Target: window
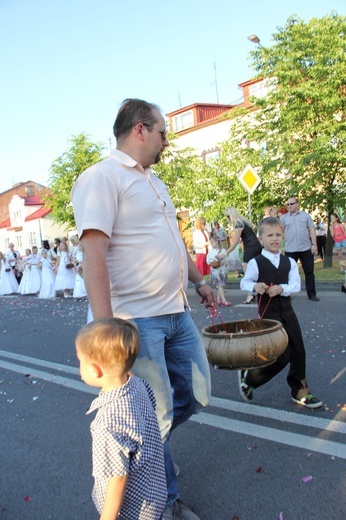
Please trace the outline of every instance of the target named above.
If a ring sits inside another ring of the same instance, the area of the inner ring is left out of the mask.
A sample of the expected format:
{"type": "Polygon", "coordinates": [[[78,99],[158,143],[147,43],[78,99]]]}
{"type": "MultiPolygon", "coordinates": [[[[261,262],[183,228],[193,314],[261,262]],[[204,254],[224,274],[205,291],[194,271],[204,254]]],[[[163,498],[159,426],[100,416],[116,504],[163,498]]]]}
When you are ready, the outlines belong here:
{"type": "Polygon", "coordinates": [[[25,189],[25,191],[28,197],[30,197],[34,196],[34,187],[32,186],[26,186],[25,189]]]}
{"type": "Polygon", "coordinates": [[[15,211],[13,214],[13,221],[12,223],[14,227],[18,227],[22,224],[21,219],[21,211],[19,210],[20,211],[15,211]]]}
{"type": "Polygon", "coordinates": [[[193,126],[194,121],[193,120],[193,114],[192,110],[179,114],[173,118],[173,128],[174,132],[182,130],[189,127],[193,126]]]}
{"type": "Polygon", "coordinates": [[[206,164],[210,164],[216,161],[220,158],[220,150],[219,148],[215,148],[210,150],[202,152],[202,157],[204,161],[206,164]]]}
{"type": "Polygon", "coordinates": [[[22,237],[21,235],[17,235],[16,238],[16,244],[17,248],[21,248],[22,246],[22,237]]]}
{"type": "Polygon", "coordinates": [[[272,78],[270,79],[266,79],[251,85],[250,86],[249,91],[249,95],[252,96],[259,98],[263,98],[269,91],[273,89],[276,83],[276,78],[272,78]]]}

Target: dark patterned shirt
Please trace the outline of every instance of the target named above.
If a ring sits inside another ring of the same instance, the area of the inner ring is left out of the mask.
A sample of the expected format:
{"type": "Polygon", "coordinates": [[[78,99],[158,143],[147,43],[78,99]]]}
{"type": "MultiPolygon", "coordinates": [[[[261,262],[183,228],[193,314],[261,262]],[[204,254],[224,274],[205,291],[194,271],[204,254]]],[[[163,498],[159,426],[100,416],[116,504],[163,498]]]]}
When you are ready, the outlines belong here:
{"type": "Polygon", "coordinates": [[[128,479],[123,502],[118,518],[122,520],[157,520],[161,518],[163,510],[166,504],[167,492],[162,442],[155,412],[155,398],[152,390],[148,383],[136,377],[130,377],[124,385],[108,392],[102,392],[92,403],[88,413],[98,409],[97,415],[91,425],[94,487],[92,497],[98,512],[102,512],[109,477],[128,475],[128,479]]]}

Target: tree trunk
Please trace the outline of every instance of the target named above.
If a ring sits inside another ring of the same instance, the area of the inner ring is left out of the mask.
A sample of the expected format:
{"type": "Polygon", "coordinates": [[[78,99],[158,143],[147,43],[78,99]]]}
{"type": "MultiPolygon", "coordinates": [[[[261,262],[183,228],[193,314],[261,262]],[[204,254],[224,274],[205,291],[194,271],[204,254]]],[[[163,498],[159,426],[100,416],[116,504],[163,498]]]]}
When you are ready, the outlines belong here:
{"type": "Polygon", "coordinates": [[[333,250],[334,241],[331,235],[329,225],[330,227],[330,216],[331,212],[329,212],[328,215],[328,221],[327,236],[325,252],[324,263],[324,268],[332,268],[333,250]]]}

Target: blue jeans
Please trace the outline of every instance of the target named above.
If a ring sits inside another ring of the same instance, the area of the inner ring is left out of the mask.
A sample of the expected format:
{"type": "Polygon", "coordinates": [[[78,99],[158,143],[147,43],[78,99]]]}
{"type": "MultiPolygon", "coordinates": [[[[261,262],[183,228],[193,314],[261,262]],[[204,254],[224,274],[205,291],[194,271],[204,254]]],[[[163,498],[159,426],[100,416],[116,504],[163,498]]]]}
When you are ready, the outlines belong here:
{"type": "Polygon", "coordinates": [[[156,400],[156,412],[164,445],[165,462],[168,493],[167,506],[179,498],[177,479],[172,458],[170,452],[168,442],[171,431],[209,403],[211,390],[209,365],[199,333],[187,309],[186,312],[149,318],[138,318],[132,319],[139,329],[141,340],[140,352],[132,369],[135,375],[147,380],[153,389],[156,400]]]}

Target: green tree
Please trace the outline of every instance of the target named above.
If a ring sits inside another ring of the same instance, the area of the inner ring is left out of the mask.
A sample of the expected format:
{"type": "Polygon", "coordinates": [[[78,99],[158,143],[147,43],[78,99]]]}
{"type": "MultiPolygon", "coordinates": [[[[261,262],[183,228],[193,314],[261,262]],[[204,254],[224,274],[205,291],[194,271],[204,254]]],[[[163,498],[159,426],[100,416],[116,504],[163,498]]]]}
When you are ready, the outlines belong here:
{"type": "Polygon", "coordinates": [[[167,186],[174,205],[179,209],[186,208],[190,210],[191,214],[197,213],[205,215],[208,210],[209,205],[213,200],[213,187],[215,174],[212,166],[207,166],[192,148],[179,149],[175,142],[176,137],[173,135],[169,136],[170,145],[165,151],[162,157],[162,161],[154,167],[156,173],[167,186]]]}
{"type": "MultiPolygon", "coordinates": [[[[224,151],[224,155],[234,166],[234,170],[239,172],[247,154],[253,166],[260,166],[263,180],[254,198],[254,203],[261,191],[268,191],[263,200],[269,197],[273,203],[279,195],[281,201],[291,195],[297,196],[303,207],[310,211],[318,211],[329,216],[335,207],[345,207],[346,189],[345,177],[346,161],[346,18],[333,13],[320,19],[314,18],[307,23],[293,16],[289,18],[284,28],[280,28],[273,36],[273,45],[269,47],[259,46],[251,53],[255,70],[268,88],[267,94],[261,98],[251,98],[254,105],[251,118],[244,118],[237,123],[240,138],[237,143],[232,136],[224,151]],[[258,150],[253,153],[243,148],[244,138],[249,142],[266,143],[265,154],[258,150]]],[[[325,266],[331,265],[332,242],[330,238],[325,266]]]]}
{"type": "MultiPolygon", "coordinates": [[[[254,113],[255,123],[251,130],[249,139],[258,141],[267,140],[267,158],[263,162],[263,173],[281,177],[281,189],[286,196],[293,195],[297,196],[304,207],[311,211],[317,210],[329,216],[335,207],[345,207],[346,187],[345,179],[346,159],[346,18],[333,13],[319,19],[313,18],[307,23],[295,17],[289,18],[284,28],[280,28],[273,36],[274,43],[270,48],[259,47],[251,53],[255,69],[266,82],[270,92],[264,97],[252,99],[258,111],[254,113]]],[[[325,263],[326,267],[331,265],[332,244],[330,239],[325,263]]]]}
{"type": "Polygon", "coordinates": [[[176,136],[169,135],[170,147],[166,149],[159,164],[155,165],[155,170],[158,175],[168,187],[173,202],[178,209],[188,208],[192,216],[202,215],[210,222],[215,219],[224,220],[224,211],[227,206],[233,204],[234,200],[247,199],[246,193],[237,180],[235,175],[219,159],[207,164],[197,155],[196,151],[190,148],[179,149],[175,143],[176,136]]]}
{"type": "Polygon", "coordinates": [[[90,136],[84,133],[71,137],[68,141],[70,148],[54,161],[50,169],[49,186],[52,193],[45,198],[47,206],[51,207],[53,216],[56,221],[62,224],[66,224],[71,228],[75,227],[75,223],[72,206],[70,202],[70,194],[72,187],[79,176],[84,170],[101,160],[103,156],[104,145],[101,143],[94,143],[90,140],[90,136]]]}
{"type": "Polygon", "coordinates": [[[248,195],[246,190],[239,182],[237,177],[249,163],[256,168],[261,178],[261,182],[251,197],[251,202],[253,222],[256,222],[262,218],[265,206],[281,206],[282,202],[283,190],[280,179],[265,167],[268,161],[268,152],[265,137],[257,130],[257,114],[243,107],[230,111],[227,116],[231,118],[229,138],[223,143],[221,149],[220,168],[224,173],[223,177],[228,188],[224,187],[223,191],[224,195],[219,199],[223,206],[231,205],[237,208],[245,217],[248,213],[248,195]]]}

